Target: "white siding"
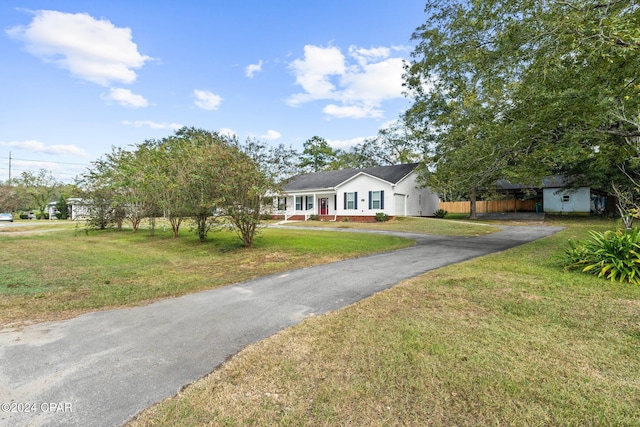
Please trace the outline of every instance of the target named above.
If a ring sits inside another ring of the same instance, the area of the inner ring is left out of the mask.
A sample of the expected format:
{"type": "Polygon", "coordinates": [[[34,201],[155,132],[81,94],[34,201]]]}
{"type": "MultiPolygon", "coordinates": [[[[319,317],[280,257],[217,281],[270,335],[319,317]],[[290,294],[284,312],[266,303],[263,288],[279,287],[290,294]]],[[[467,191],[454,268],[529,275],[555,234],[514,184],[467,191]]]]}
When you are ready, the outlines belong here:
{"type": "Polygon", "coordinates": [[[286,193],[286,211],[278,210],[280,214],[293,215],[303,215],[307,217],[320,214],[320,198],[327,198],[329,208],[328,215],[347,216],[373,216],[377,213],[381,212],[391,216],[433,216],[435,211],[439,209],[439,200],[438,195],[432,192],[427,188],[416,188],[417,173],[413,172],[395,185],[381,179],[362,173],[343,183],[334,189],[303,190],[286,193]],[[313,210],[307,210],[304,201],[302,210],[295,210],[295,196],[310,197],[314,199],[313,210]],[[382,208],[369,208],[369,193],[378,191],[383,192],[382,208]],[[345,209],[345,193],[357,193],[357,209],[345,209]]]}
{"type": "Polygon", "coordinates": [[[396,185],[384,181],[367,175],[360,175],[338,187],[338,215],[352,215],[373,216],[378,212],[383,212],[391,216],[432,216],[439,207],[439,200],[438,195],[425,188],[420,189],[416,188],[416,173],[412,173],[396,185]],[[369,191],[384,191],[384,209],[369,209],[369,191]],[[358,192],[358,204],[357,209],[344,209],[344,194],[352,192],[358,192]]]}
{"type": "Polygon", "coordinates": [[[389,215],[394,215],[393,191],[392,187],[389,183],[365,174],[357,176],[353,179],[341,185],[337,189],[338,216],[373,216],[379,212],[383,212],[389,215]],[[384,209],[369,209],[369,191],[384,191],[384,209]],[[345,209],[344,204],[344,194],[357,192],[357,209],[345,209]]]}
{"type": "Polygon", "coordinates": [[[591,202],[590,193],[590,189],[586,187],[582,187],[574,191],[569,191],[556,188],[547,188],[543,189],[543,201],[544,211],[547,213],[571,213],[588,214],[590,211],[591,202]]]}
{"type": "MultiPolygon", "coordinates": [[[[428,188],[416,188],[417,184],[417,174],[413,172],[397,184],[395,191],[398,194],[403,194],[408,196],[406,200],[407,216],[433,216],[435,212],[439,209],[439,198],[437,194],[433,192],[428,188]]],[[[397,215],[402,215],[402,213],[398,213],[397,215]]]]}

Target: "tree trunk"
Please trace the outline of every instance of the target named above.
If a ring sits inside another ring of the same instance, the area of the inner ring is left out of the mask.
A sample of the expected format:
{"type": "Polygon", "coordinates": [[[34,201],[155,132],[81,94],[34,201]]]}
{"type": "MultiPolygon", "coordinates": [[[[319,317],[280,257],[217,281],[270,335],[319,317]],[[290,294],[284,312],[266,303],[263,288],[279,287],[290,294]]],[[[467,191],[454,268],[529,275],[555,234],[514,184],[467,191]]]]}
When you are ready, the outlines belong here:
{"type": "Polygon", "coordinates": [[[177,217],[169,216],[169,221],[171,225],[173,234],[173,238],[178,238],[179,236],[179,229],[182,221],[182,217],[177,217]]]}
{"type": "Polygon", "coordinates": [[[196,225],[196,231],[200,242],[205,242],[207,238],[208,230],[208,226],[207,222],[208,218],[208,213],[203,213],[196,215],[195,219],[196,225]]]}
{"type": "Polygon", "coordinates": [[[149,219],[150,223],[150,234],[153,238],[155,235],[155,230],[156,222],[155,215],[151,215],[149,219]]]}
{"type": "Polygon", "coordinates": [[[477,219],[476,198],[477,200],[477,189],[474,185],[471,190],[470,207],[470,216],[469,214],[470,219],[477,219]]]}

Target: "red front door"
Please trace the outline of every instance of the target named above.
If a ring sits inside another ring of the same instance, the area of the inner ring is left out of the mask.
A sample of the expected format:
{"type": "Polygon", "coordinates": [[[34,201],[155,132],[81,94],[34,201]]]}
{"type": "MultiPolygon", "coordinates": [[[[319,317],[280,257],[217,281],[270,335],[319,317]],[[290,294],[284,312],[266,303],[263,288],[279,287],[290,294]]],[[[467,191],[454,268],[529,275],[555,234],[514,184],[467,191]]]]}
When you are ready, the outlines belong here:
{"type": "Polygon", "coordinates": [[[320,201],[320,215],[328,215],[329,213],[328,199],[326,198],[321,198],[320,201]]]}

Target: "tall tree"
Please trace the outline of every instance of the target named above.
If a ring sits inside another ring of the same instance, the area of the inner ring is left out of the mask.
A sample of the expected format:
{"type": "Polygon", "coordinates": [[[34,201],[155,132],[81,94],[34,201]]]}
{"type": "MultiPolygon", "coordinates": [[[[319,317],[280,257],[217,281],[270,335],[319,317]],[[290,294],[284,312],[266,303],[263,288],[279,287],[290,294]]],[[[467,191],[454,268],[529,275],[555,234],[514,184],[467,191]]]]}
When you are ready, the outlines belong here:
{"type": "Polygon", "coordinates": [[[262,171],[269,176],[274,183],[280,183],[298,173],[299,169],[298,161],[300,154],[290,146],[279,144],[276,146],[270,146],[265,142],[254,139],[247,139],[244,144],[238,144],[239,148],[256,162],[262,171]]]}
{"type": "Polygon", "coordinates": [[[425,150],[422,141],[416,138],[402,121],[396,121],[388,127],[379,130],[375,137],[367,138],[363,142],[343,150],[337,150],[336,159],[331,165],[331,169],[362,168],[418,162],[422,159],[425,150]]]}
{"type": "Polygon", "coordinates": [[[49,203],[53,201],[56,195],[56,190],[63,184],[53,176],[51,172],[41,168],[37,173],[29,172],[28,171],[22,172],[21,176],[19,180],[19,184],[30,197],[33,202],[35,207],[40,211],[40,219],[43,219],[49,203]]]}
{"type": "Polygon", "coordinates": [[[465,192],[471,199],[470,217],[476,218],[475,202],[478,189],[490,186],[498,179],[508,175],[508,168],[520,147],[504,141],[499,118],[504,116],[508,103],[508,94],[501,90],[513,80],[510,73],[496,73],[498,65],[492,45],[485,40],[498,28],[491,23],[476,16],[477,11],[465,2],[427,3],[428,21],[412,35],[419,43],[413,54],[414,59],[406,72],[406,85],[415,102],[405,115],[406,122],[412,132],[428,144],[425,160],[427,167],[423,169],[424,182],[440,192],[465,192]]]}
{"type": "Polygon", "coordinates": [[[274,192],[277,188],[272,176],[261,169],[260,164],[237,146],[230,146],[219,160],[220,168],[220,197],[219,202],[222,212],[229,220],[245,247],[251,247],[259,230],[263,204],[266,194],[274,192]]]}
{"type": "Polygon", "coordinates": [[[337,151],[332,148],[325,139],[318,136],[314,136],[303,143],[303,151],[300,159],[299,168],[305,172],[317,172],[330,169],[332,162],[335,162],[337,155],[337,151]]]}
{"type": "Polygon", "coordinates": [[[14,212],[19,209],[27,206],[28,200],[26,196],[23,192],[19,191],[19,187],[15,187],[14,185],[10,185],[7,181],[7,183],[0,183],[0,211],[5,212],[14,212]]]}
{"type": "MultiPolygon", "coordinates": [[[[448,176],[487,186],[497,176],[532,184],[544,175],[575,170],[577,165],[607,156],[610,160],[626,158],[624,154],[637,156],[637,140],[640,135],[638,112],[640,87],[637,82],[640,12],[636,2],[625,0],[598,1],[588,0],[509,0],[455,1],[447,2],[430,1],[427,5],[428,20],[413,35],[419,42],[406,75],[406,85],[415,102],[407,115],[407,122],[433,143],[429,182],[448,176]],[[443,173],[447,168],[442,164],[465,165],[464,156],[469,167],[443,173]]],[[[626,171],[631,175],[637,175],[637,171],[626,171]]]]}

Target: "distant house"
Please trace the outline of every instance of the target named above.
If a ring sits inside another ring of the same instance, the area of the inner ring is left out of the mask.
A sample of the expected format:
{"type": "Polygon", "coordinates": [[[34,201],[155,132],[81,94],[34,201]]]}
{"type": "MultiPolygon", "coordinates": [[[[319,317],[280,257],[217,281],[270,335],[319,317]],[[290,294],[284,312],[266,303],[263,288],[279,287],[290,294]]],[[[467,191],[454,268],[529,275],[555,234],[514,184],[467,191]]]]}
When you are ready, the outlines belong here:
{"type": "Polygon", "coordinates": [[[591,213],[601,213],[605,211],[607,207],[607,196],[604,192],[585,186],[574,188],[568,188],[566,179],[562,176],[555,176],[543,179],[543,207],[545,213],[558,214],[572,214],[587,215],[591,213]]]}
{"type": "Polygon", "coordinates": [[[69,210],[69,218],[73,220],[84,220],[89,218],[90,214],[90,202],[84,199],[78,198],[68,198],[67,202],[69,210]]]}
{"type": "Polygon", "coordinates": [[[57,208],[58,202],[53,201],[53,202],[48,203],[47,207],[47,211],[49,219],[53,220],[57,219],[57,208]]]}
{"type": "Polygon", "coordinates": [[[523,198],[528,194],[533,193],[537,195],[536,200],[541,212],[552,214],[566,214],[587,215],[591,213],[598,214],[604,212],[607,208],[608,198],[606,192],[601,191],[588,186],[574,186],[563,174],[544,178],[539,187],[532,186],[516,185],[512,184],[505,180],[501,180],[497,182],[497,189],[498,191],[517,198],[523,198]]]}
{"type": "Polygon", "coordinates": [[[390,217],[399,216],[433,216],[435,211],[439,209],[439,196],[427,188],[419,188],[417,181],[417,163],[388,166],[383,166],[360,169],[351,169],[319,172],[301,175],[291,180],[284,186],[282,195],[277,200],[276,215],[285,219],[309,219],[312,215],[325,220],[341,220],[345,218],[363,221],[373,220],[377,213],[384,213],[390,217]]]}

